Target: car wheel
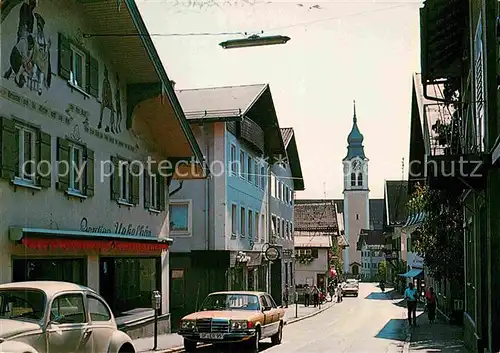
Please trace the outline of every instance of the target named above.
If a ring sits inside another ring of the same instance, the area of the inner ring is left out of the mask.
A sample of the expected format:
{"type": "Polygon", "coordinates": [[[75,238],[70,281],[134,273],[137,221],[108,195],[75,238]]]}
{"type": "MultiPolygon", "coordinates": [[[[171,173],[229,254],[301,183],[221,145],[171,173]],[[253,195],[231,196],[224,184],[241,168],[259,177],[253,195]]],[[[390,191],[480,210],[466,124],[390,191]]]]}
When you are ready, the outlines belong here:
{"type": "Polygon", "coordinates": [[[277,333],[271,337],[271,341],[273,345],[278,345],[281,343],[282,339],[282,332],[283,326],[280,322],[279,328],[277,333]]]}
{"type": "Polygon", "coordinates": [[[196,341],[192,341],[185,339],[184,340],[184,348],[187,353],[193,352],[195,351],[197,347],[197,343],[196,341]]]}

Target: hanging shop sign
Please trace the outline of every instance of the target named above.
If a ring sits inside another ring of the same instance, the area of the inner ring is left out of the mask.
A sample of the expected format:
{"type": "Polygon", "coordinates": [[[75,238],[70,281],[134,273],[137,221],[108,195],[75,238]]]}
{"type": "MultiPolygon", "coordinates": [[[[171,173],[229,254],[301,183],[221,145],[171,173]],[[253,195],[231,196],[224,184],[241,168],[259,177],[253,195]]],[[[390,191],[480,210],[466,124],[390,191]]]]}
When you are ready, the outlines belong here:
{"type": "Polygon", "coordinates": [[[117,234],[129,236],[134,236],[151,237],[153,236],[152,232],[147,225],[139,225],[127,224],[120,222],[115,222],[114,227],[108,227],[101,225],[94,226],[90,225],[86,217],[81,219],[80,226],[80,230],[84,232],[95,233],[102,233],[117,234]]]}
{"type": "Polygon", "coordinates": [[[278,248],[273,246],[269,246],[265,251],[264,254],[265,258],[269,261],[274,261],[278,259],[279,259],[280,254],[278,248]]]}

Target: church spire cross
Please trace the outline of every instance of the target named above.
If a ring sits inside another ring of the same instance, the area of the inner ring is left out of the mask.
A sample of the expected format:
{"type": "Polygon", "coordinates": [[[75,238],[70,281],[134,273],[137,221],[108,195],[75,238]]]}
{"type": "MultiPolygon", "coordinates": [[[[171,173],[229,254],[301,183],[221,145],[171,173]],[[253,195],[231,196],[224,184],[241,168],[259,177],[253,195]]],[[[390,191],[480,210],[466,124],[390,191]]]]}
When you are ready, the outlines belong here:
{"type": "Polygon", "coordinates": [[[357,123],[356,110],[356,103],[354,99],[353,101],[353,123],[357,124],[355,123],[357,123]]]}

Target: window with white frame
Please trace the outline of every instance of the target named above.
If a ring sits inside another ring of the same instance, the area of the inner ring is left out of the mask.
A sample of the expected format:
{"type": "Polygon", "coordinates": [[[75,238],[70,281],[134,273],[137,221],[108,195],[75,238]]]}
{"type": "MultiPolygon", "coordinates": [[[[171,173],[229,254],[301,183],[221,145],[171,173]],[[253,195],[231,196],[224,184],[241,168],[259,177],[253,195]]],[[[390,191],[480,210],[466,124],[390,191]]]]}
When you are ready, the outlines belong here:
{"type": "Polygon", "coordinates": [[[293,191],[294,190],[290,189],[290,205],[293,205],[293,191]]]}
{"type": "Polygon", "coordinates": [[[232,204],[231,211],[231,219],[232,235],[236,235],[237,234],[238,220],[237,206],[236,204],[232,204]]]}
{"type": "Polygon", "coordinates": [[[253,216],[253,211],[249,209],[248,212],[248,235],[250,239],[253,239],[253,230],[254,223],[253,216]]]}
{"type": "Polygon", "coordinates": [[[293,226],[293,222],[290,222],[290,231],[292,239],[294,235],[293,231],[294,232],[293,226]]]}
{"type": "Polygon", "coordinates": [[[120,176],[119,174],[120,180],[120,199],[123,201],[130,201],[131,197],[131,177],[130,166],[128,162],[124,161],[120,161],[120,176]]]}
{"type": "Polygon", "coordinates": [[[285,221],[283,218],[281,221],[281,231],[282,233],[281,235],[284,239],[285,235],[285,221]]]}
{"type": "Polygon", "coordinates": [[[282,185],[280,181],[277,181],[277,197],[280,201],[282,198],[282,185]]]}
{"type": "Polygon", "coordinates": [[[265,186],[265,167],[261,167],[260,170],[260,186],[263,190],[265,186]]]}
{"type": "Polygon", "coordinates": [[[240,234],[243,238],[245,236],[246,232],[246,211],[244,207],[241,207],[240,212],[240,223],[241,221],[240,230],[240,234]]]}
{"type": "Polygon", "coordinates": [[[276,233],[279,238],[281,235],[281,220],[278,216],[277,218],[277,226],[276,233]]]}
{"type": "Polygon", "coordinates": [[[230,154],[231,172],[235,174],[237,173],[237,163],[236,150],[236,146],[233,144],[231,144],[230,154]]]}
{"type": "Polygon", "coordinates": [[[170,232],[175,235],[176,234],[191,234],[192,212],[191,200],[170,200],[169,205],[169,216],[170,232]]]}
{"type": "Polygon", "coordinates": [[[149,177],[149,195],[150,207],[155,210],[159,209],[158,185],[157,179],[157,175],[152,173],[149,177]]]}
{"type": "Polygon", "coordinates": [[[277,217],[274,215],[272,215],[271,219],[272,235],[277,236],[278,234],[278,228],[277,217]]]}
{"type": "Polygon", "coordinates": [[[253,160],[251,156],[249,155],[248,154],[247,161],[247,180],[250,182],[252,182],[253,176],[253,160]]]}
{"type": "Polygon", "coordinates": [[[19,169],[16,175],[19,178],[30,183],[35,183],[36,165],[36,134],[35,130],[29,128],[25,126],[16,126],[18,131],[19,141],[19,169]]]}
{"type": "Polygon", "coordinates": [[[245,171],[245,154],[243,150],[240,150],[240,159],[239,163],[240,175],[242,177],[244,177],[245,171]]]}
{"type": "Polygon", "coordinates": [[[86,55],[80,50],[76,46],[71,45],[72,59],[72,63],[70,77],[70,82],[74,85],[85,90],[87,77],[86,76],[86,55]]]}
{"type": "Polygon", "coordinates": [[[271,196],[275,198],[276,198],[276,177],[272,172],[271,174],[271,196]]]}
{"type": "Polygon", "coordinates": [[[295,250],[296,256],[312,256],[312,249],[308,249],[300,248],[295,250]]]}
{"type": "Polygon", "coordinates": [[[260,235],[260,219],[259,214],[256,210],[255,215],[255,242],[258,242],[260,235]]]}
{"type": "Polygon", "coordinates": [[[290,226],[288,221],[286,221],[286,237],[289,238],[290,236],[290,226]]]}
{"type": "Polygon", "coordinates": [[[264,214],[261,215],[261,219],[260,228],[261,226],[260,235],[260,241],[264,243],[266,231],[265,216],[264,214]]]}
{"type": "Polygon", "coordinates": [[[83,164],[83,150],[82,146],[75,144],[70,144],[70,163],[69,186],[69,190],[80,193],[84,192],[83,191],[83,179],[84,177],[82,168],[83,164]]]}

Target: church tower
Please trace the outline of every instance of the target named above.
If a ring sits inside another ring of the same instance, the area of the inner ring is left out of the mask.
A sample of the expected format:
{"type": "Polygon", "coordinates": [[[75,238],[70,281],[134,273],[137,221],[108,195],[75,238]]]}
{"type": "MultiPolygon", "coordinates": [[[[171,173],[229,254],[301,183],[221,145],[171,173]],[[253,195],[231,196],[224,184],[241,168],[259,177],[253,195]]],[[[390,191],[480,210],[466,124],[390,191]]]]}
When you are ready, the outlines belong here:
{"type": "Polygon", "coordinates": [[[356,108],[354,100],[353,125],[348,137],[347,155],[343,160],[344,182],[344,215],[345,233],[349,246],[344,251],[344,273],[356,275],[361,274],[361,251],[357,251],[357,243],[361,229],[369,229],[369,199],[368,176],[368,160],[364,152],[363,142],[364,138],[359,129],[357,123],[356,108]]]}

